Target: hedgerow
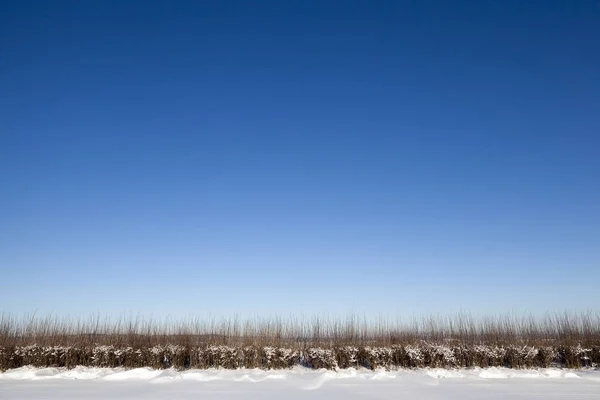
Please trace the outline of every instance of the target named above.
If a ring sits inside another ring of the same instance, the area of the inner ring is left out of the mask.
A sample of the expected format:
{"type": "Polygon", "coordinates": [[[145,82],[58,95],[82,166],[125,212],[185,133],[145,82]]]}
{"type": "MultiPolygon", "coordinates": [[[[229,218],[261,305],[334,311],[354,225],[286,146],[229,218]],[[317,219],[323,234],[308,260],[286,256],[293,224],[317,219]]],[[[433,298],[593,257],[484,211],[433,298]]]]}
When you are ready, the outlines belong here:
{"type": "Polygon", "coordinates": [[[229,320],[172,324],[161,324],[139,318],[114,322],[95,319],[86,323],[56,318],[38,318],[18,319],[3,315],[0,319],[0,371],[24,366],[72,368],[78,366],[135,368],[139,367],[189,369],[223,368],[228,369],[246,368],[283,369],[298,365],[318,369],[371,368],[423,368],[500,367],[517,368],[556,367],[575,368],[600,366],[600,316],[587,313],[578,315],[569,314],[549,316],[542,319],[506,317],[478,320],[463,315],[443,321],[431,317],[410,325],[360,322],[354,317],[343,322],[318,318],[310,320],[263,320],[247,321],[229,320]]]}

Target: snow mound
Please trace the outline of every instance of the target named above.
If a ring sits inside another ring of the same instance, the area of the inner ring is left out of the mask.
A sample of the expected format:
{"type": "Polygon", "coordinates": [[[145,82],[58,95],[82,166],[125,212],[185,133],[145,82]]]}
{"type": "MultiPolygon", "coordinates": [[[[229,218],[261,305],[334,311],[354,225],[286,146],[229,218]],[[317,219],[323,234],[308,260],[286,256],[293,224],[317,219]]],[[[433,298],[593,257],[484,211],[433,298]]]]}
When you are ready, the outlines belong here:
{"type": "Polygon", "coordinates": [[[365,368],[351,368],[335,371],[323,369],[318,370],[302,367],[296,367],[284,370],[242,369],[234,370],[220,369],[192,370],[178,371],[174,369],[158,370],[150,368],[137,368],[133,369],[115,368],[78,367],[73,369],[21,367],[0,373],[0,381],[19,380],[91,380],[114,381],[140,381],[169,382],[178,380],[204,382],[219,380],[237,382],[260,382],[268,380],[279,380],[297,376],[307,376],[315,378],[315,382],[354,378],[365,380],[385,380],[408,379],[412,377],[427,377],[435,379],[467,379],[472,378],[493,380],[498,379],[586,379],[594,381],[600,381],[600,370],[596,369],[569,370],[554,368],[516,370],[508,368],[491,367],[487,368],[453,369],[435,368],[409,369],[387,369],[379,368],[373,371],[365,368]]]}

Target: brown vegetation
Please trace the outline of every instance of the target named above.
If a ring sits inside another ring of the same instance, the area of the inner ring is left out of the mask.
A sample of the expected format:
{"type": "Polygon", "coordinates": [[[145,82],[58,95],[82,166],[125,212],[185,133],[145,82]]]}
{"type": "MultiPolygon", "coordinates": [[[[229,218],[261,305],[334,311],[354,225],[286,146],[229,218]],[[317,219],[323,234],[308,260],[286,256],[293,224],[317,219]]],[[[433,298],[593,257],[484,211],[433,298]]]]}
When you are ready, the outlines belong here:
{"type": "Polygon", "coordinates": [[[28,365],[40,367],[72,367],[76,366],[178,368],[256,368],[275,369],[303,365],[307,367],[332,369],[353,367],[386,368],[503,366],[513,368],[524,368],[556,366],[574,368],[600,365],[600,313],[566,314],[547,315],[543,318],[507,316],[477,319],[465,314],[450,318],[432,317],[416,320],[409,324],[381,320],[374,322],[351,317],[344,320],[323,318],[301,319],[266,319],[242,320],[235,318],[219,320],[193,320],[185,322],[169,323],[133,317],[102,321],[98,317],[87,320],[50,317],[17,318],[4,315],[0,318],[0,371],[28,365]]]}

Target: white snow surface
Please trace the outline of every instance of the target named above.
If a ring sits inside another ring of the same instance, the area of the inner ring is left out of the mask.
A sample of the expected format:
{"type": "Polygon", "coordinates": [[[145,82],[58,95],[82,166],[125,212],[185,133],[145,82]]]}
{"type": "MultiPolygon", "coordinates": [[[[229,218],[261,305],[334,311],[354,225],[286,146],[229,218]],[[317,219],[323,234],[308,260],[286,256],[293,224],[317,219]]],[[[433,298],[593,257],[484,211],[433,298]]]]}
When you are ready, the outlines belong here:
{"type": "Polygon", "coordinates": [[[556,369],[515,370],[502,368],[387,370],[346,369],[337,371],[315,370],[299,367],[288,370],[274,370],[268,371],[256,369],[221,370],[155,370],[148,368],[120,369],[80,367],[72,369],[23,367],[0,373],[0,399],[12,400],[51,399],[69,400],[92,399],[217,399],[222,400],[245,399],[411,399],[416,398],[420,400],[443,399],[600,399],[600,369],[573,370],[556,369]]]}

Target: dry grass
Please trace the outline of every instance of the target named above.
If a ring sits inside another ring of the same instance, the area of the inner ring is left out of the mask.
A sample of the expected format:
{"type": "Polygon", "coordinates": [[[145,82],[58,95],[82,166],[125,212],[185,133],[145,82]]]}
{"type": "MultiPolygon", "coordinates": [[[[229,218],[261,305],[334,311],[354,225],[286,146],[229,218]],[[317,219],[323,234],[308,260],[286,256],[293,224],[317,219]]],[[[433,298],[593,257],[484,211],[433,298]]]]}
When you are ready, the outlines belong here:
{"type": "Polygon", "coordinates": [[[510,315],[476,319],[466,313],[451,317],[433,316],[414,320],[409,323],[384,319],[369,321],[353,316],[342,319],[318,317],[307,318],[203,319],[173,322],[131,316],[112,319],[96,317],[85,319],[31,316],[19,318],[9,315],[0,316],[0,369],[4,370],[25,365],[74,367],[78,365],[114,367],[199,368],[219,367],[226,368],[254,367],[265,368],[285,368],[300,364],[313,368],[380,367],[439,367],[504,366],[513,368],[558,366],[571,367],[600,365],[600,313],[550,314],[542,318],[510,315]]]}

